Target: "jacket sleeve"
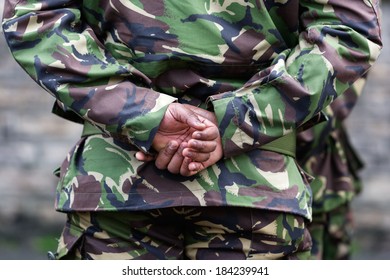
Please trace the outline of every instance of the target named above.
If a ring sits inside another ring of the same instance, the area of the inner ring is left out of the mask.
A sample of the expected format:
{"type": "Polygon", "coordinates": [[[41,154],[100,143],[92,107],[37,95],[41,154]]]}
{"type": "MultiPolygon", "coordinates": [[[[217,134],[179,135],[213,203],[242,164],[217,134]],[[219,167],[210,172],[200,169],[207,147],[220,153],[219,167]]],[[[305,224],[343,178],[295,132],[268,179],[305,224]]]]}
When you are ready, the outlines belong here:
{"type": "Polygon", "coordinates": [[[127,63],[121,62],[115,59],[100,42],[90,26],[86,25],[82,18],[79,1],[63,0],[29,1],[6,0],[4,8],[3,30],[10,49],[15,59],[32,78],[56,98],[64,111],[70,111],[75,113],[83,119],[90,122],[112,136],[126,139],[145,152],[149,151],[154,136],[169,104],[175,101],[173,97],[154,91],[150,87],[150,80],[139,71],[127,63]]]}
{"type": "Polygon", "coordinates": [[[254,76],[242,87],[235,91],[212,96],[208,100],[209,104],[214,110],[219,122],[225,157],[236,155],[261,146],[273,140],[295,131],[318,115],[329,104],[348,89],[356,80],[364,75],[377,59],[382,46],[380,30],[377,0],[372,1],[318,0],[301,0],[300,5],[300,31],[298,44],[293,48],[284,50],[273,62],[270,67],[262,70],[254,76]]]}

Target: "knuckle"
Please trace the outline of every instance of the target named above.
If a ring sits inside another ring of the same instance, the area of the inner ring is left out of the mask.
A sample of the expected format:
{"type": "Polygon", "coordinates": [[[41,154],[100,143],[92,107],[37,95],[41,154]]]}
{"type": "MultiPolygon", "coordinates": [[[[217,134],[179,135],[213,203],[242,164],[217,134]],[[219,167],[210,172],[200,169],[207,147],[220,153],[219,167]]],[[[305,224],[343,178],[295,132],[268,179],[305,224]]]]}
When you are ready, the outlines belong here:
{"type": "Polygon", "coordinates": [[[162,156],[169,157],[173,154],[174,154],[174,150],[173,150],[169,148],[165,149],[164,149],[162,154],[164,155],[162,156]]]}

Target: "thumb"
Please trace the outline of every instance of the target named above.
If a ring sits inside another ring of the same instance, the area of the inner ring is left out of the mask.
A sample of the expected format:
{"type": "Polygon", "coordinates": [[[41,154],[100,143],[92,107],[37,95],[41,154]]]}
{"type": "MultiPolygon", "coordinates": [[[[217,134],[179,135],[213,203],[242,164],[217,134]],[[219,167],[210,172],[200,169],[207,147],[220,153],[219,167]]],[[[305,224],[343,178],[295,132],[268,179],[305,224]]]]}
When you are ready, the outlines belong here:
{"type": "Polygon", "coordinates": [[[202,121],[203,118],[200,118],[200,116],[190,110],[186,110],[188,111],[185,115],[186,119],[186,123],[191,127],[198,130],[202,130],[206,128],[206,123],[205,125],[202,121]]]}
{"type": "Polygon", "coordinates": [[[183,106],[182,104],[178,104],[176,103],[173,107],[171,112],[174,117],[179,121],[183,123],[185,123],[189,126],[197,130],[202,130],[206,128],[206,125],[202,122],[205,118],[201,117],[189,108],[189,106],[183,106]]]}

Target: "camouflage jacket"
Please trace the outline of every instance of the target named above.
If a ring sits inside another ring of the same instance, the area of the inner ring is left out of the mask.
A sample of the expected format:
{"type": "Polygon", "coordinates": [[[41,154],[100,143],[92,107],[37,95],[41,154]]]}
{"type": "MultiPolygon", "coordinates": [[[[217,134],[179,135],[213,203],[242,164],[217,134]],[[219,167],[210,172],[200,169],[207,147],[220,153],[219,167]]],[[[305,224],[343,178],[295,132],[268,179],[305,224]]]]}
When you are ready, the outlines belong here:
{"type": "Polygon", "coordinates": [[[5,0],[3,30],[13,56],[34,80],[56,98],[58,110],[64,117],[90,122],[105,133],[82,138],[66,158],[62,166],[57,193],[57,209],[63,211],[135,210],[184,205],[194,206],[225,205],[251,207],[295,213],[310,218],[311,193],[305,177],[293,157],[261,149],[266,143],[295,132],[315,117],[329,104],[372,66],[381,49],[381,42],[376,0],[244,0],[222,1],[200,0],[158,0],[154,1],[136,0],[85,1],[55,0],[38,1],[26,0],[5,0]],[[156,169],[153,162],[143,163],[136,160],[133,154],[138,150],[150,152],[153,138],[168,105],[174,102],[182,102],[213,110],[217,117],[224,151],[224,159],[193,177],[186,178],[156,169]]]}

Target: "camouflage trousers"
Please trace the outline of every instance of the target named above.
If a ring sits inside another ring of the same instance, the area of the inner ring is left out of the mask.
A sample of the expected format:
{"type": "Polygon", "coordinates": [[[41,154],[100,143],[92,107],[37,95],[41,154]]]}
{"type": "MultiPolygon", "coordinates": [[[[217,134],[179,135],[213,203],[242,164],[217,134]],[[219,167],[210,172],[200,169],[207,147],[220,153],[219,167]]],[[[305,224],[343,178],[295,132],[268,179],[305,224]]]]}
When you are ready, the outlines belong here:
{"type": "Polygon", "coordinates": [[[204,259],[306,259],[310,257],[311,237],[305,225],[306,221],[303,217],[284,213],[257,209],[233,207],[177,207],[145,211],[125,212],[82,212],[68,213],[68,219],[61,236],[56,255],[56,259],[204,259]]]}
{"type": "Polygon", "coordinates": [[[350,258],[352,251],[352,232],[353,224],[352,213],[349,204],[345,204],[331,211],[313,215],[313,221],[308,226],[311,234],[313,246],[312,247],[312,254],[311,259],[340,260],[350,258]]]}

